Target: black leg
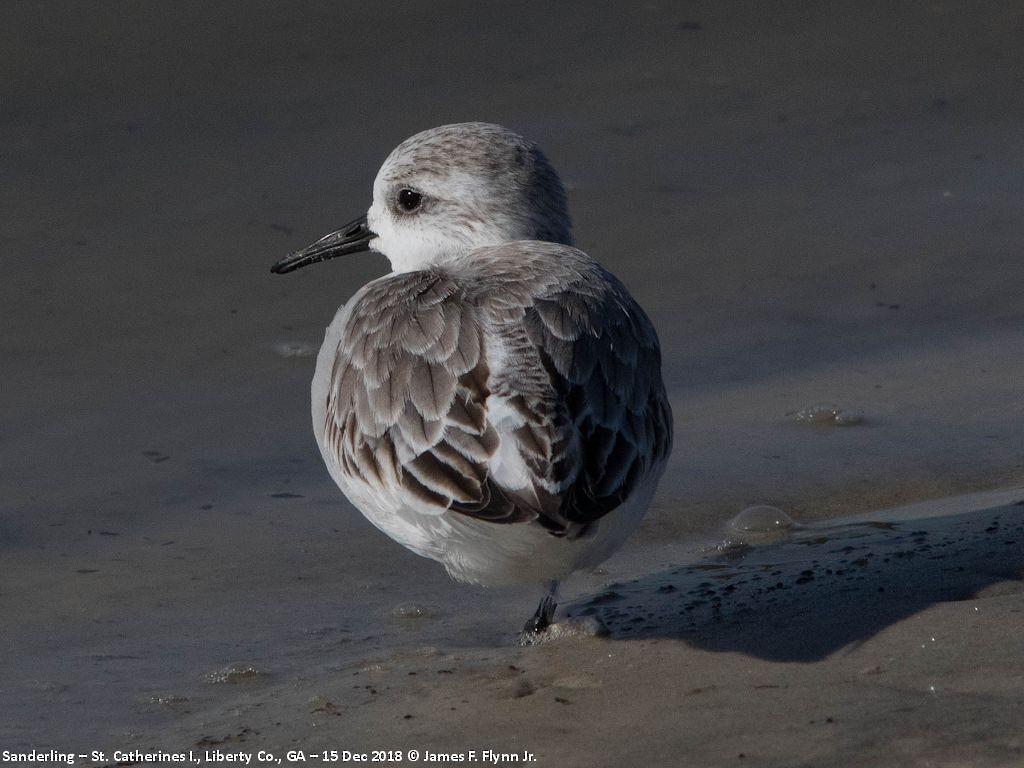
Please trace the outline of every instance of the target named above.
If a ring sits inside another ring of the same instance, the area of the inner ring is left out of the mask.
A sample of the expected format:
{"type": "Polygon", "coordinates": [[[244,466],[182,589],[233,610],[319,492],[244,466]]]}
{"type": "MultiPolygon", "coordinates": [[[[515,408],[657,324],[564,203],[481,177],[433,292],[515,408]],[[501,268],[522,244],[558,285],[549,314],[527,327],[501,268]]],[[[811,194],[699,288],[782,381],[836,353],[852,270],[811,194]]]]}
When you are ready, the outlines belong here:
{"type": "Polygon", "coordinates": [[[549,588],[549,592],[541,601],[534,615],[525,625],[523,629],[524,634],[539,634],[545,631],[552,621],[557,607],[556,595],[558,586],[557,582],[552,582],[549,588]]]}

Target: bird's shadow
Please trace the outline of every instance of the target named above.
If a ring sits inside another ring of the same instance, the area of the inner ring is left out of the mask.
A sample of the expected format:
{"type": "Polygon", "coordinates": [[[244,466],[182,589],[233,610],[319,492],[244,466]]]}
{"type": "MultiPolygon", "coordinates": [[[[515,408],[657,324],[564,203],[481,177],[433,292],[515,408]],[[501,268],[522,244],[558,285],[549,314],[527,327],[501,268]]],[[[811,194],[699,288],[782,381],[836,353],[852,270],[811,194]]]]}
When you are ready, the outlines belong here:
{"type": "Polygon", "coordinates": [[[672,638],[709,651],[735,651],[772,661],[813,662],[851,644],[863,642],[885,628],[934,604],[1024,591],[1024,503],[1020,503],[963,514],[923,519],[802,527],[784,542],[757,546],[741,546],[718,551],[699,562],[654,573],[632,581],[613,584],[568,606],[569,616],[595,615],[601,618],[613,639],[672,638]]]}

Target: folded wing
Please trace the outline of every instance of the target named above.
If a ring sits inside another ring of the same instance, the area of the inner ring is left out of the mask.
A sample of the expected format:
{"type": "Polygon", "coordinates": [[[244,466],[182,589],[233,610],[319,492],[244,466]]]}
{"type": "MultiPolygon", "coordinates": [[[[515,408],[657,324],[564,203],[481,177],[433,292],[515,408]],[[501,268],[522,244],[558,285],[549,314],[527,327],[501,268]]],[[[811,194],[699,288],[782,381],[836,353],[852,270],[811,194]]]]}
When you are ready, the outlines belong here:
{"type": "Polygon", "coordinates": [[[428,515],[452,512],[496,523],[538,522],[556,534],[575,533],[621,504],[654,466],[666,458],[672,444],[671,414],[662,382],[657,337],[645,314],[615,278],[584,254],[566,246],[529,242],[477,250],[469,267],[455,276],[443,270],[396,274],[370,284],[356,296],[338,348],[327,396],[323,441],[345,475],[384,494],[397,487],[409,505],[428,515]]]}

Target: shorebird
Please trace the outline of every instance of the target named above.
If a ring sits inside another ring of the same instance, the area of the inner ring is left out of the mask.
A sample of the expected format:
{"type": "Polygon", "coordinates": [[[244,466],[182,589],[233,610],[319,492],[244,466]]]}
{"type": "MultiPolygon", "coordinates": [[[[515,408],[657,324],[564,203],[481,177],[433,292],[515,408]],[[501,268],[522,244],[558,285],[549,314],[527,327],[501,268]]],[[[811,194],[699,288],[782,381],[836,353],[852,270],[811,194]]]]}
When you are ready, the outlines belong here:
{"type": "Polygon", "coordinates": [[[417,554],[436,560],[458,581],[485,585],[542,584],[547,592],[523,633],[541,634],[554,618],[558,583],[574,571],[595,566],[610,556],[641,521],[663,472],[672,444],[672,415],[662,378],[659,342],[652,322],[618,279],[574,245],[564,185],[538,145],[501,126],[476,122],[441,126],[411,136],[390,153],[373,182],[373,202],[366,214],[274,264],[272,272],[284,273],[331,258],[372,250],[387,256],[393,272],[366,285],[338,310],[319,352],[311,390],[314,435],[331,476],[348,499],[379,529],[417,554]]]}

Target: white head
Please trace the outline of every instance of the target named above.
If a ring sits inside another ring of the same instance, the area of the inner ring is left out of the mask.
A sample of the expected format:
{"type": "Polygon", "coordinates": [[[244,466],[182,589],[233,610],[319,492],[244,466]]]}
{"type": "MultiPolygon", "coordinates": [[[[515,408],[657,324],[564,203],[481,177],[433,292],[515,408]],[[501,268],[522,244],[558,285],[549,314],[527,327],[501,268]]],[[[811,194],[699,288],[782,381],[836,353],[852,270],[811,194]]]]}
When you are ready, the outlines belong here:
{"type": "Polygon", "coordinates": [[[495,124],[474,122],[447,125],[421,132],[402,142],[385,161],[373,184],[373,202],[366,216],[280,261],[273,270],[280,273],[342,254],[371,249],[386,255],[394,271],[408,271],[452,263],[479,247],[519,240],[540,240],[572,245],[571,225],[564,189],[558,176],[538,146],[515,133],[495,124]]]}
{"type": "Polygon", "coordinates": [[[424,131],[402,142],[386,159],[373,185],[373,203],[366,218],[369,227],[377,236],[369,246],[387,256],[395,271],[410,271],[432,264],[443,264],[481,246],[494,245],[517,240],[541,240],[572,244],[571,223],[561,180],[537,145],[501,126],[484,123],[460,123],[424,131]]]}

